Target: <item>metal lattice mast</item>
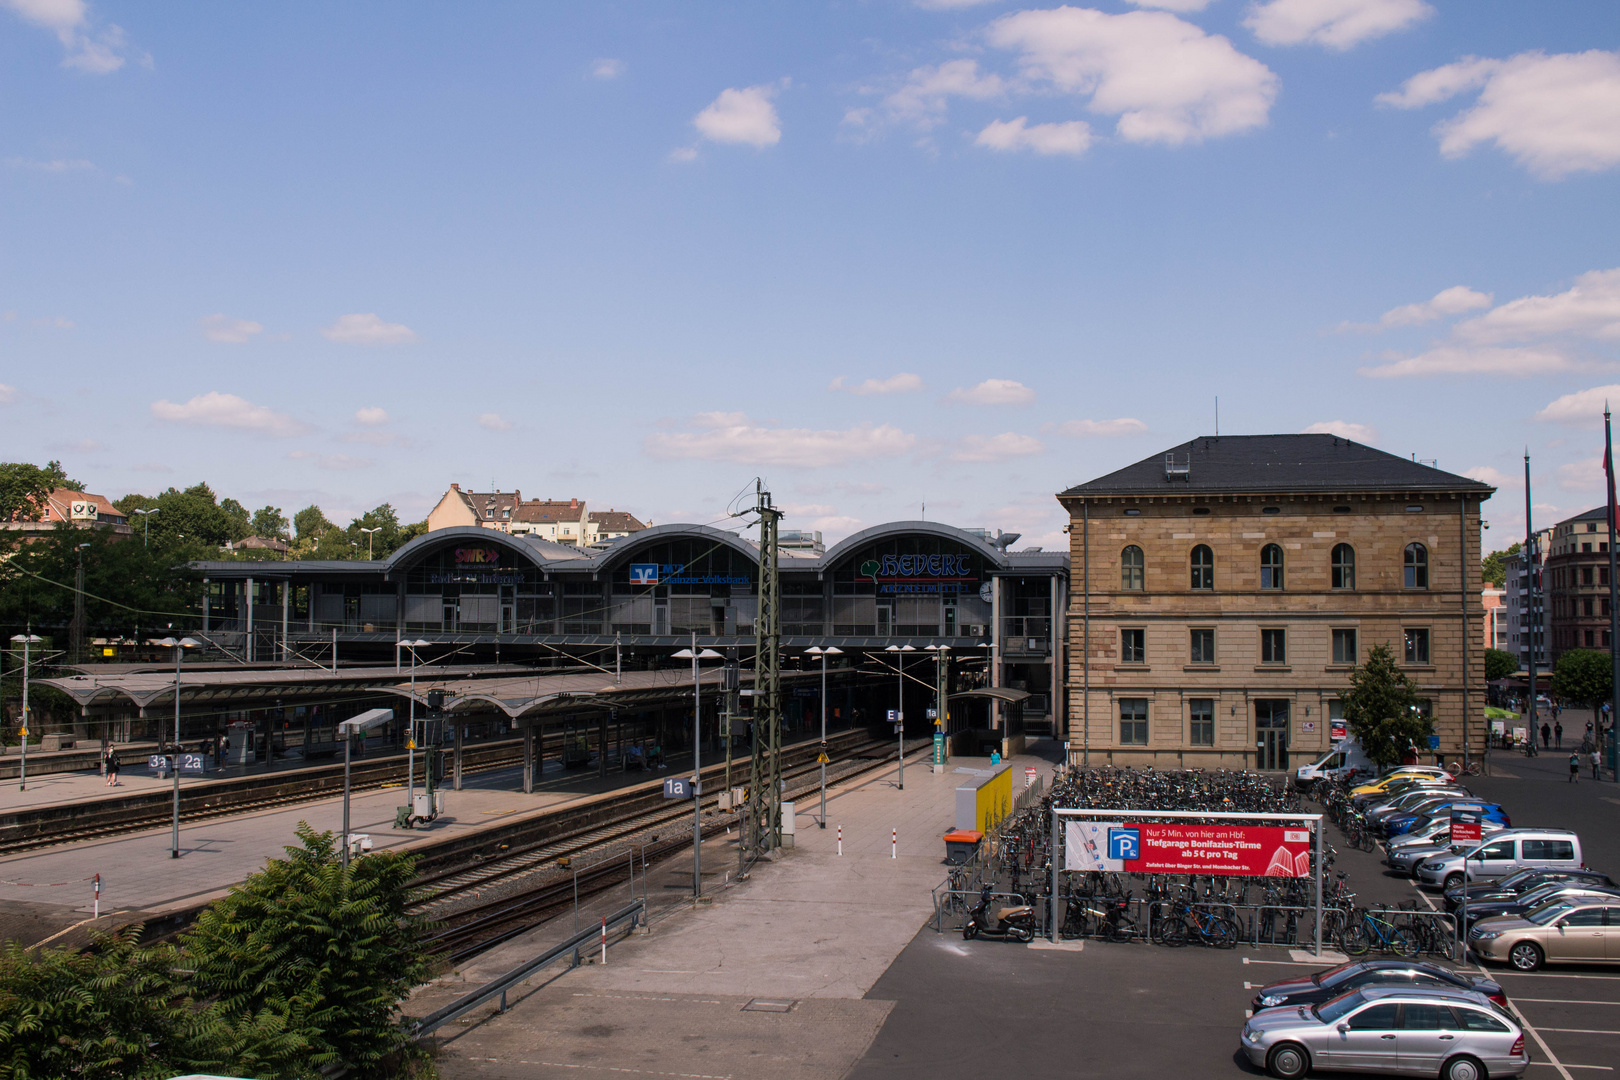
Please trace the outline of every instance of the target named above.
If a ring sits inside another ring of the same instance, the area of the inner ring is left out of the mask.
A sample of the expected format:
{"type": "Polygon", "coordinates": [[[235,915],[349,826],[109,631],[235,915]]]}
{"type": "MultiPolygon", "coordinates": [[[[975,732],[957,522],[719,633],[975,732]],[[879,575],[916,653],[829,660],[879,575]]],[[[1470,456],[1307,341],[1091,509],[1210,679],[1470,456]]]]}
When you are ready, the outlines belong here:
{"type": "Polygon", "coordinates": [[[749,819],[746,839],[755,854],[781,847],[781,806],[780,607],[778,529],[781,512],[771,505],[771,496],[756,485],[756,512],[760,519],[760,563],[753,690],[753,751],[749,797],[749,819]]]}

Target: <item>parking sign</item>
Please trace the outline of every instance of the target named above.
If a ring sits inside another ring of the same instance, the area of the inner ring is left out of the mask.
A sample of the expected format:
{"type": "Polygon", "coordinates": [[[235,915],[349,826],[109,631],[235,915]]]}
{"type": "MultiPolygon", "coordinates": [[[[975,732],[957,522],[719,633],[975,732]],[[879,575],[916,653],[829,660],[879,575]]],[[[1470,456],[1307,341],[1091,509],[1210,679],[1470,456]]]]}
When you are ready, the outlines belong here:
{"type": "Polygon", "coordinates": [[[1109,828],[1108,837],[1109,858],[1119,860],[1134,860],[1140,858],[1140,832],[1138,828],[1109,828]]]}

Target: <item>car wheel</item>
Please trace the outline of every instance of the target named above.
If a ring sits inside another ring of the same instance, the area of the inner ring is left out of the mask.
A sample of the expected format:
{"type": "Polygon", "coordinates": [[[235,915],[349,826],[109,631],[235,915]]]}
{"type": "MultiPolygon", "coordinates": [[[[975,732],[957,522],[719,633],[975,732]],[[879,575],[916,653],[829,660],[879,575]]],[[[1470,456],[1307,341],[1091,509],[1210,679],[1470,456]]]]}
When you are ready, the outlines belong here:
{"type": "Polygon", "coordinates": [[[1454,872],[1446,876],[1443,883],[1443,890],[1448,892],[1454,890],[1462,888],[1464,884],[1464,875],[1459,872],[1454,872]]]}
{"type": "Polygon", "coordinates": [[[1272,1076],[1285,1080],[1296,1080],[1306,1075],[1310,1068],[1309,1056],[1304,1047],[1296,1043],[1282,1043],[1271,1049],[1267,1059],[1267,1070],[1272,1076]]]}
{"type": "Polygon", "coordinates": [[[1540,947],[1531,942],[1519,942],[1512,947],[1509,953],[1509,959],[1513,967],[1518,970],[1527,972],[1537,970],[1542,964],[1544,960],[1544,955],[1540,947]]]}
{"type": "Polygon", "coordinates": [[[1441,1074],[1442,1080],[1486,1080],[1487,1073],[1481,1062],[1474,1058],[1467,1056],[1458,1056],[1449,1060],[1444,1067],[1441,1074]]]}

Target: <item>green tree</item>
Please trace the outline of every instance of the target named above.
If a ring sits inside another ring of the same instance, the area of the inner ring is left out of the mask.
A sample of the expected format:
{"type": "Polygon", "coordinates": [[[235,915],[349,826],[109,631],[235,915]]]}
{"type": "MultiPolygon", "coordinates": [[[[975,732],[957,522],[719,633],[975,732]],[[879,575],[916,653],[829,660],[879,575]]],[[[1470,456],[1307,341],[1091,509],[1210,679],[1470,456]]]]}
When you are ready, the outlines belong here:
{"type": "Polygon", "coordinates": [[[268,505],[253,513],[251,520],[251,535],[267,538],[287,537],[290,523],[279,508],[268,505]]]}
{"type": "Polygon", "coordinates": [[[1601,728],[1600,712],[1602,704],[1611,699],[1613,688],[1611,658],[1609,653],[1595,650],[1575,649],[1563,653],[1556,662],[1552,682],[1553,692],[1563,699],[1589,706],[1593,711],[1594,731],[1601,728]]]}
{"type": "Polygon", "coordinates": [[[157,511],[142,525],[143,535],[148,527],[152,540],[188,540],[208,547],[217,548],[249,535],[250,517],[246,509],[231,498],[221,503],[208,483],[199,483],[183,490],[170,488],[156,496],[129,494],[113,502],[121,513],[132,516],[136,509],[157,511]]]}
{"type": "Polygon", "coordinates": [[[1482,561],[1482,581],[1496,588],[1504,588],[1506,570],[1505,563],[1507,558],[1518,553],[1522,545],[1519,541],[1505,549],[1487,554],[1482,561]]]}
{"type": "Polygon", "coordinates": [[[428,923],[406,911],[415,862],[390,852],[374,853],[353,860],[345,872],[333,832],[318,833],[302,822],[296,832],[302,844],[285,848],[288,858],[273,860],[203,912],[181,943],[192,968],[195,991],[210,998],[232,1024],[267,1015],[285,1018],[284,1030],[303,1044],[298,1063],[310,1069],[342,1064],[363,1078],[390,1075],[393,1062],[414,1052],[397,1008],[409,991],[430,977],[430,965],[421,941],[428,923]]]}
{"type": "Polygon", "coordinates": [[[1416,685],[1396,666],[1388,644],[1378,644],[1370,650],[1365,662],[1352,672],[1350,689],[1341,696],[1349,729],[1370,759],[1381,767],[1397,764],[1410,746],[1423,745],[1433,730],[1432,718],[1420,714],[1416,685]]]}
{"type": "Polygon", "coordinates": [[[53,461],[46,469],[27,463],[0,462],[0,521],[26,520],[39,517],[49,494],[59,486],[63,486],[51,472],[53,466],[60,472],[59,464],[53,461]]]}
{"type": "Polygon", "coordinates": [[[1485,654],[1485,673],[1487,681],[1492,681],[1508,677],[1517,672],[1519,666],[1517,658],[1513,654],[1503,650],[1495,649],[1486,649],[1485,654]]]}
{"type": "Polygon", "coordinates": [[[233,535],[229,538],[233,543],[252,534],[250,513],[243,505],[233,498],[226,498],[219,503],[220,509],[229,523],[233,535]]]}

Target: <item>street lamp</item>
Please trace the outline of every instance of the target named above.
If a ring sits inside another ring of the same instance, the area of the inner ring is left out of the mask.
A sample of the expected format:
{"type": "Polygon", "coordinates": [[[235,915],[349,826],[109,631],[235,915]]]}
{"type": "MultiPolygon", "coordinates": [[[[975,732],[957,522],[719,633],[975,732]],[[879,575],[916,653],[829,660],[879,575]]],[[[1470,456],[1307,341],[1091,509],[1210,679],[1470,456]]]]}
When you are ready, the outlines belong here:
{"type": "Polygon", "coordinates": [[[408,770],[407,815],[405,820],[409,823],[409,814],[414,814],[414,761],[415,739],[415,685],[417,658],[417,649],[431,645],[429,641],[419,639],[412,641],[401,641],[397,643],[396,650],[401,647],[410,649],[412,656],[410,676],[410,688],[409,725],[407,742],[408,752],[408,770]]]}
{"type": "Polygon", "coordinates": [[[908,644],[903,646],[889,645],[884,651],[900,654],[896,656],[897,674],[897,729],[899,754],[898,789],[903,791],[904,743],[903,682],[903,670],[904,654],[917,650],[908,644]]]}
{"type": "Polygon", "coordinates": [[[342,828],[342,865],[346,870],[350,857],[350,765],[353,740],[357,735],[363,737],[365,732],[373,728],[392,721],[394,712],[390,709],[372,709],[339,724],[338,732],[344,739],[344,786],[342,828]]]}
{"type": "Polygon", "coordinates": [[[201,643],[189,637],[179,638],[167,637],[151,643],[164,647],[173,648],[175,652],[176,672],[175,677],[174,752],[170,765],[173,782],[173,802],[171,858],[180,858],[179,839],[180,787],[179,776],[181,697],[181,664],[185,649],[201,647],[201,643]]]}
{"type": "Polygon", "coordinates": [[[20,779],[19,790],[26,790],[26,752],[29,735],[29,683],[30,649],[32,644],[42,643],[44,639],[37,635],[33,635],[30,630],[22,634],[12,636],[11,641],[22,644],[24,648],[23,691],[22,706],[20,779]]]}
{"type": "Polygon", "coordinates": [[[943,744],[946,733],[948,686],[948,668],[950,647],[946,645],[928,645],[924,651],[934,652],[936,661],[936,699],[933,762],[936,771],[944,764],[943,744]]]}
{"type": "Polygon", "coordinates": [[[371,528],[361,527],[359,531],[368,534],[368,562],[373,560],[372,534],[381,531],[381,527],[371,528]]]}
{"type": "Polygon", "coordinates": [[[701,696],[700,691],[700,660],[724,659],[723,654],[711,649],[697,650],[696,635],[693,631],[691,647],[674,653],[672,658],[692,660],[694,697],[693,784],[694,819],[693,832],[694,863],[693,868],[693,895],[695,900],[701,896],[701,806],[700,719],[701,696]]]}
{"type": "Polygon", "coordinates": [[[819,656],[821,661],[821,743],[819,756],[820,772],[820,813],[819,828],[826,829],[826,775],[827,751],[827,656],[843,655],[843,651],[834,646],[825,648],[813,646],[805,650],[808,655],[819,656]]]}
{"type": "Polygon", "coordinates": [[[132,512],[143,516],[143,547],[149,546],[149,519],[150,515],[160,512],[160,508],[153,508],[149,509],[136,509],[132,512]]]}

